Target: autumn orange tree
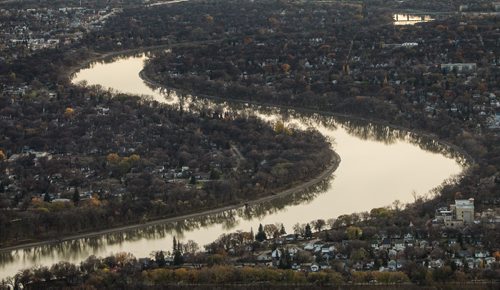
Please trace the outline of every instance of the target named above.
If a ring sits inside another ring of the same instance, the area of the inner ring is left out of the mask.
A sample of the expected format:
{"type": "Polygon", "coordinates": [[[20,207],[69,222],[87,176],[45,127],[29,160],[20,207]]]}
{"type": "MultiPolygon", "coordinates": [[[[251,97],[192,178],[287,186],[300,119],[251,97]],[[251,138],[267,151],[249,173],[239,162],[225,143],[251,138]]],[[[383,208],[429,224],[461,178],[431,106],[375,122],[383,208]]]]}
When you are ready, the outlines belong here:
{"type": "Polygon", "coordinates": [[[69,107],[67,107],[64,112],[64,117],[68,118],[68,119],[73,117],[75,113],[75,110],[73,108],[69,107]]]}

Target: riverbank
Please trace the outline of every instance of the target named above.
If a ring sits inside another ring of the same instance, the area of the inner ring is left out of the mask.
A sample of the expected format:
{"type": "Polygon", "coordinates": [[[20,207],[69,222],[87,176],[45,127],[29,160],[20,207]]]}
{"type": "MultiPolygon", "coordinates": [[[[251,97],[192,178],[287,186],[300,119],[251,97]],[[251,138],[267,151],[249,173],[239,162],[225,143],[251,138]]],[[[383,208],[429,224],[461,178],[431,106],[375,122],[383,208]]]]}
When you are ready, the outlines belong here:
{"type": "Polygon", "coordinates": [[[203,44],[208,44],[215,43],[221,41],[220,39],[216,39],[218,40],[201,41],[185,42],[179,43],[161,44],[152,46],[129,49],[109,52],[103,53],[95,52],[91,53],[91,57],[85,60],[79,64],[74,66],[69,67],[62,72],[61,76],[70,82],[76,72],[85,68],[88,68],[92,63],[109,60],[115,57],[144,53],[176,47],[189,46],[193,46],[203,44]]]}
{"type": "MultiPolygon", "coordinates": [[[[274,107],[287,110],[292,110],[303,113],[317,114],[354,120],[386,126],[390,128],[416,134],[417,135],[432,139],[460,154],[465,160],[464,165],[468,168],[477,163],[475,159],[461,147],[440,138],[435,134],[415,128],[410,129],[403,126],[391,123],[381,119],[363,117],[356,115],[327,111],[317,109],[296,107],[287,105],[259,102],[241,99],[228,99],[211,95],[203,94],[196,94],[196,96],[222,102],[230,102],[242,104],[248,104],[258,106],[274,107]]],[[[165,44],[111,52],[103,54],[99,54],[89,59],[84,61],[81,65],[72,67],[65,72],[64,76],[70,80],[75,73],[82,69],[87,67],[94,62],[103,61],[110,58],[140,53],[146,53],[176,47],[215,43],[222,40],[210,40],[208,41],[200,41],[169,44],[165,44]]],[[[169,89],[185,94],[192,95],[192,92],[185,90],[166,86],[157,82],[147,75],[144,69],[139,72],[140,78],[149,85],[155,87],[169,89]]],[[[464,173],[467,174],[467,168],[464,173]]]]}
{"type": "Polygon", "coordinates": [[[34,242],[1,248],[0,249],[0,253],[4,253],[12,251],[36,247],[85,238],[90,238],[102,235],[132,230],[171,222],[176,222],[188,219],[220,213],[225,211],[232,210],[246,206],[251,206],[257,204],[271,201],[275,199],[282,198],[292,194],[299,193],[307,188],[317,184],[332,174],[338,167],[341,161],[340,157],[337,153],[333,152],[332,161],[319,175],[310,180],[288,189],[258,199],[246,201],[221,207],[183,215],[179,216],[156,219],[145,223],[135,224],[95,231],[82,233],[61,238],[34,242]]]}
{"type": "Polygon", "coordinates": [[[381,119],[368,118],[350,114],[346,114],[316,109],[304,108],[278,104],[253,101],[241,99],[228,99],[211,95],[194,93],[189,91],[166,86],[157,82],[147,75],[144,69],[139,74],[139,75],[143,81],[151,86],[161,88],[168,89],[185,94],[209,99],[222,102],[230,102],[242,104],[247,104],[257,106],[275,107],[280,109],[291,110],[302,113],[317,114],[354,120],[386,126],[392,129],[408,132],[434,140],[460,154],[464,159],[466,168],[476,164],[475,159],[467,152],[462,148],[448,141],[440,139],[437,135],[429,132],[416,129],[409,129],[399,125],[393,124],[381,119]]]}

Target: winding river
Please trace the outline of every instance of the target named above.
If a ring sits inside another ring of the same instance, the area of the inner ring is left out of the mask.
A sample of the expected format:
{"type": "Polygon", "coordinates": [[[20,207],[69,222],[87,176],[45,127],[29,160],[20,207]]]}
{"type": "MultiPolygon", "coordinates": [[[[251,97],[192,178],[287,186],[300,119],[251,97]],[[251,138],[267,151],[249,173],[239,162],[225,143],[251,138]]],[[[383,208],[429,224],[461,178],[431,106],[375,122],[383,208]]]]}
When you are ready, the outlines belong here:
{"type": "Polygon", "coordinates": [[[320,218],[327,219],[350,213],[368,211],[375,207],[388,206],[398,199],[402,203],[412,202],[416,196],[430,195],[433,189],[462,172],[466,166],[465,161],[458,152],[427,137],[371,123],[317,114],[309,114],[283,109],[245,104],[215,103],[210,100],[188,96],[179,97],[174,92],[155,89],[145,83],[139,76],[147,56],[142,54],[124,56],[105,62],[97,62],[77,72],[73,79],[76,84],[83,81],[88,85],[98,85],[125,93],[149,96],[159,101],[177,105],[182,102],[184,107],[194,111],[201,107],[214,107],[258,116],[268,120],[282,119],[288,124],[303,128],[313,127],[332,140],[332,147],[340,156],[342,161],[332,176],[300,193],[260,204],[176,222],[168,222],[127,231],[101,235],[96,237],[79,239],[14,251],[0,254],[0,279],[14,274],[21,269],[38,265],[49,265],[62,260],[77,263],[91,255],[104,256],[125,251],[139,257],[147,257],[154,250],[170,250],[173,236],[183,241],[194,240],[201,246],[213,241],[222,234],[239,230],[248,231],[252,228],[256,230],[259,224],[283,223],[287,231],[292,232],[293,224],[309,222],[320,218]]]}

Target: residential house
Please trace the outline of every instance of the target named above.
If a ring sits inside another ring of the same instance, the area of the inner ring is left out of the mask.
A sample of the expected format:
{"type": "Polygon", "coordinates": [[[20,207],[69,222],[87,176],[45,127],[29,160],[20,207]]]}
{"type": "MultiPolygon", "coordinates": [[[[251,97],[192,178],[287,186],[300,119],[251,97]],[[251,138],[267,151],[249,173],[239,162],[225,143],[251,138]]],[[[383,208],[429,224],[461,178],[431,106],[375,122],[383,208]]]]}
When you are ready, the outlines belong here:
{"type": "Polygon", "coordinates": [[[284,240],[287,242],[292,242],[296,240],[297,239],[297,235],[293,234],[289,234],[284,236],[284,240]]]}
{"type": "Polygon", "coordinates": [[[388,238],[384,238],[379,246],[380,249],[388,250],[389,249],[392,247],[391,240],[388,238]]]}
{"type": "Polygon", "coordinates": [[[444,265],[444,262],[440,259],[436,259],[438,260],[431,260],[429,264],[429,268],[435,268],[433,269],[440,268],[444,265]]]}
{"type": "Polygon", "coordinates": [[[310,266],[310,270],[313,272],[318,272],[320,270],[320,266],[317,264],[315,263],[310,266]]]}
{"type": "Polygon", "coordinates": [[[388,263],[387,267],[389,270],[390,271],[396,271],[398,269],[398,265],[397,261],[393,260],[390,260],[388,263]]]}
{"type": "Polygon", "coordinates": [[[448,63],[446,64],[442,64],[440,65],[441,69],[445,72],[451,72],[455,71],[460,73],[463,72],[470,72],[475,71],[477,67],[476,63],[448,63]]]}
{"type": "Polygon", "coordinates": [[[310,243],[306,243],[304,246],[304,250],[310,251],[314,250],[315,246],[316,245],[312,242],[308,242],[310,243]]]}
{"type": "Polygon", "coordinates": [[[397,251],[393,249],[391,249],[388,251],[388,255],[390,258],[394,258],[393,259],[397,257],[397,251]]]}
{"type": "Polygon", "coordinates": [[[496,259],[493,257],[487,257],[485,258],[484,259],[484,263],[485,263],[487,267],[489,267],[493,266],[494,263],[496,263],[496,259]]]}
{"type": "Polygon", "coordinates": [[[291,247],[289,247],[288,250],[290,257],[293,257],[297,255],[297,252],[298,254],[301,250],[300,248],[293,246],[291,247]]]}
{"type": "Polygon", "coordinates": [[[256,259],[258,260],[256,261],[263,262],[267,262],[272,261],[272,258],[270,253],[263,253],[259,255],[258,255],[256,259]]]}
{"type": "Polygon", "coordinates": [[[395,251],[400,251],[404,250],[406,246],[405,247],[405,243],[404,239],[394,239],[392,243],[393,243],[393,249],[397,250],[395,251]]]}
{"type": "Polygon", "coordinates": [[[469,269],[474,269],[475,267],[475,262],[474,258],[470,257],[465,259],[465,263],[469,269]]]}
{"type": "Polygon", "coordinates": [[[489,253],[486,251],[477,251],[476,253],[475,251],[474,257],[477,258],[485,258],[489,256],[489,253]]]}
{"type": "Polygon", "coordinates": [[[403,238],[406,246],[409,247],[413,247],[415,243],[415,239],[413,235],[411,233],[407,233],[403,238]]]}
{"type": "Polygon", "coordinates": [[[460,268],[464,266],[462,265],[464,265],[462,260],[460,259],[454,259],[453,262],[456,266],[460,268]]]}
{"type": "Polygon", "coordinates": [[[271,257],[273,258],[271,259],[277,259],[281,258],[282,254],[282,251],[279,249],[274,249],[276,250],[272,251],[271,257]]]}
{"type": "Polygon", "coordinates": [[[321,248],[321,253],[323,254],[330,253],[334,253],[336,249],[334,245],[333,245],[327,244],[329,245],[323,245],[321,248]]]}

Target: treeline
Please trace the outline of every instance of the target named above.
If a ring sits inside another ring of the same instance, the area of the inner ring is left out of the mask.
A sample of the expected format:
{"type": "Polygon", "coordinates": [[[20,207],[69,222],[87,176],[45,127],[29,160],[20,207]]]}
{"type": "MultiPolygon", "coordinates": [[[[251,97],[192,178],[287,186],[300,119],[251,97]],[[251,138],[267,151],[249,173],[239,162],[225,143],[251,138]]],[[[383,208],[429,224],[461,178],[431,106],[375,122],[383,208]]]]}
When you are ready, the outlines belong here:
{"type": "MultiPolygon", "coordinates": [[[[169,266],[160,266],[154,260],[152,264],[145,262],[150,259],[137,259],[129,254],[122,253],[101,259],[92,256],[78,265],[71,264],[67,262],[60,262],[50,267],[40,267],[21,271],[5,283],[20,284],[26,289],[32,289],[60,287],[91,289],[95,287],[101,289],[146,289],[151,286],[160,287],[165,287],[182,284],[210,285],[238,284],[243,285],[248,284],[257,285],[264,283],[269,287],[282,284],[286,285],[337,286],[345,284],[350,279],[338,272],[333,271],[307,272],[261,267],[237,267],[224,265],[185,267],[181,268],[169,266]]],[[[364,274],[372,278],[377,279],[377,283],[384,284],[405,283],[409,281],[407,276],[401,272],[369,272],[364,274]]],[[[356,278],[354,283],[365,283],[369,280],[356,278]]]]}
{"type": "Polygon", "coordinates": [[[29,90],[22,98],[6,92],[0,95],[0,116],[3,125],[0,129],[0,171],[8,173],[0,176],[0,229],[2,233],[0,241],[4,245],[30,239],[57,237],[66,234],[109,227],[201,210],[239,202],[268,195],[314,177],[328,165],[332,157],[328,141],[317,132],[292,129],[281,123],[273,124],[263,122],[252,116],[239,116],[226,112],[204,109],[196,112],[172,107],[141,99],[122,95],[113,97],[97,88],[72,88],[58,90],[55,96],[42,88],[29,90]],[[51,202],[56,198],[69,200],[60,202],[51,202]]]}
{"type": "Polygon", "coordinates": [[[147,7],[141,7],[125,8],[123,13],[118,17],[110,19],[103,30],[91,33],[84,39],[84,43],[88,43],[97,50],[104,51],[142,47],[154,45],[161,43],[165,44],[195,41],[220,39],[237,36],[241,37],[256,34],[291,33],[301,33],[305,30],[322,28],[335,25],[343,20],[345,25],[353,20],[354,15],[359,12],[356,6],[352,7],[338,3],[317,3],[313,5],[309,3],[265,1],[231,1],[188,1],[171,5],[162,5],[151,8],[147,7]],[[301,26],[285,25],[281,23],[293,23],[299,21],[305,17],[309,20],[301,26]],[[318,9],[324,10],[318,16],[318,9]],[[344,12],[338,11],[341,6],[344,12]],[[327,15],[336,17],[324,17],[327,15]]]}
{"type": "Polygon", "coordinates": [[[322,270],[318,272],[306,271],[299,271],[261,266],[243,266],[238,267],[222,263],[220,259],[205,257],[210,262],[201,264],[195,263],[173,266],[165,263],[165,257],[162,252],[157,252],[153,259],[147,258],[138,259],[127,253],[121,253],[103,258],[98,258],[91,256],[84,261],[77,265],[66,262],[60,262],[49,267],[42,266],[23,270],[14,276],[2,281],[0,286],[13,285],[23,285],[25,289],[47,289],[51,288],[82,289],[148,289],[152,287],[169,287],[184,285],[220,287],[227,285],[239,286],[250,285],[266,289],[284,286],[303,287],[307,285],[317,287],[347,287],[354,285],[364,285],[363,289],[370,289],[368,285],[385,289],[392,287],[399,289],[403,287],[439,287],[439,289],[454,289],[459,281],[462,287],[470,287],[480,289],[493,289],[499,284],[494,279],[494,271],[490,270],[476,271],[475,279],[481,279],[476,283],[470,283],[465,273],[460,271],[455,272],[448,266],[432,269],[411,263],[404,266],[401,271],[386,272],[372,271],[360,271],[322,270]]]}
{"type": "Polygon", "coordinates": [[[102,2],[104,1],[92,0],[56,0],[48,1],[26,0],[22,0],[20,1],[3,1],[0,3],[0,7],[7,8],[13,8],[17,9],[21,8],[26,9],[49,8],[65,8],[67,7],[104,8],[107,6],[113,6],[131,5],[135,5],[142,4],[144,1],[136,0],[127,0],[123,1],[113,0],[102,2]]]}

